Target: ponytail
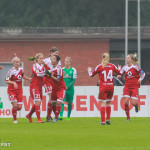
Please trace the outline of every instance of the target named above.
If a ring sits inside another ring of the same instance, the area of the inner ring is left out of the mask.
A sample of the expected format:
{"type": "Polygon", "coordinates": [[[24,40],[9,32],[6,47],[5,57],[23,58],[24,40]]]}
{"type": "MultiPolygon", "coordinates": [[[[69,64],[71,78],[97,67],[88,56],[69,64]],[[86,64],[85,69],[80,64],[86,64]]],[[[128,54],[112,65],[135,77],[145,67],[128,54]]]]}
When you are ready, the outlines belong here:
{"type": "Polygon", "coordinates": [[[138,65],[139,61],[138,63],[138,60],[136,52],[135,54],[129,54],[132,60],[134,65],[138,65]]]}

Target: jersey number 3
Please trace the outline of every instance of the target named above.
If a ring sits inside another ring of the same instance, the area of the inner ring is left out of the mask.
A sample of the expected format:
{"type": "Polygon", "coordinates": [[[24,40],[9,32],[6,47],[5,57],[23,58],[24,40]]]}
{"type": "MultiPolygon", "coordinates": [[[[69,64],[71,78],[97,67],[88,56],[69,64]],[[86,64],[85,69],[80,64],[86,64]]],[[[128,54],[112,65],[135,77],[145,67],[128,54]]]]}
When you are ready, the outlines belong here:
{"type": "Polygon", "coordinates": [[[113,77],[112,74],[112,70],[109,70],[108,74],[106,74],[106,70],[102,71],[102,74],[104,74],[104,80],[106,83],[108,79],[109,80],[112,81],[113,77]]]}

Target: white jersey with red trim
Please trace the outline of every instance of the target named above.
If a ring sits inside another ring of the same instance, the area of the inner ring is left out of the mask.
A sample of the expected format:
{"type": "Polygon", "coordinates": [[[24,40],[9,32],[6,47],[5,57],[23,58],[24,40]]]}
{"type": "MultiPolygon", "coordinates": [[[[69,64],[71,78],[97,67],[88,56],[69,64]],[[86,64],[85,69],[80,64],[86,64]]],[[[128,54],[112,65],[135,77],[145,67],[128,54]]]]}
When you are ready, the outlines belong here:
{"type": "MultiPolygon", "coordinates": [[[[46,58],[44,60],[45,65],[44,66],[46,70],[52,70],[53,67],[52,66],[50,57],[46,58]]],[[[43,81],[44,83],[49,82],[53,82],[50,80],[52,79],[47,76],[44,76],[44,80],[43,81]]],[[[61,61],[59,61],[57,66],[61,66],[61,61]]]]}
{"type": "Polygon", "coordinates": [[[34,65],[33,63],[32,72],[33,76],[31,84],[31,86],[40,86],[40,88],[43,84],[43,78],[45,74],[45,69],[43,64],[39,65],[40,64],[36,63],[34,65]]]}
{"type": "Polygon", "coordinates": [[[59,82],[58,82],[54,80],[52,82],[52,86],[53,90],[57,90],[58,91],[59,90],[66,89],[66,87],[63,77],[63,71],[61,67],[62,66],[58,66],[58,64],[54,69],[52,65],[52,75],[60,80],[59,82]]]}
{"type": "Polygon", "coordinates": [[[142,80],[144,79],[145,75],[144,71],[137,65],[132,65],[129,67],[126,65],[122,68],[121,73],[122,75],[125,74],[125,87],[132,88],[138,87],[139,89],[140,85],[138,82],[139,79],[142,80]]]}
{"type": "Polygon", "coordinates": [[[17,71],[14,67],[9,70],[5,79],[7,81],[11,81],[15,82],[18,86],[18,89],[15,89],[13,84],[8,84],[8,91],[15,91],[22,90],[22,79],[24,72],[22,67],[19,67],[17,71]]]}
{"type": "Polygon", "coordinates": [[[113,76],[115,71],[117,74],[120,74],[120,70],[118,69],[117,68],[114,64],[109,63],[104,67],[103,68],[102,64],[99,64],[93,71],[89,72],[89,75],[92,77],[98,73],[99,77],[100,85],[100,87],[103,87],[105,85],[114,85],[113,82],[113,76]]]}

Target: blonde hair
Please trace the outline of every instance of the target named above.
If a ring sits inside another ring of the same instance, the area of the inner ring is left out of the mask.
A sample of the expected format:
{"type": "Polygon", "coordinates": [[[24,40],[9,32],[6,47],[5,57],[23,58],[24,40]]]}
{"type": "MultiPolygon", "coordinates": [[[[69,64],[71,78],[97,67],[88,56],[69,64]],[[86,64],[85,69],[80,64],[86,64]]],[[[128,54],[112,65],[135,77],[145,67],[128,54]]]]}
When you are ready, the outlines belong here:
{"type": "Polygon", "coordinates": [[[16,62],[17,58],[20,62],[19,56],[18,58],[15,52],[14,54],[14,59],[13,57],[12,62],[13,64],[15,60],[16,62]]]}
{"type": "Polygon", "coordinates": [[[109,54],[107,53],[103,53],[103,57],[102,62],[101,62],[103,67],[105,67],[109,62],[109,54]]]}
{"type": "Polygon", "coordinates": [[[37,53],[35,56],[35,62],[37,62],[37,60],[40,56],[44,57],[45,56],[41,53],[37,53]]]}
{"type": "Polygon", "coordinates": [[[130,56],[132,60],[134,65],[137,65],[139,63],[138,60],[137,54],[136,53],[134,54],[129,54],[129,56],[130,56]]]}
{"type": "Polygon", "coordinates": [[[65,61],[67,59],[69,59],[70,63],[72,61],[71,57],[67,57],[69,56],[65,57],[65,61]]]}

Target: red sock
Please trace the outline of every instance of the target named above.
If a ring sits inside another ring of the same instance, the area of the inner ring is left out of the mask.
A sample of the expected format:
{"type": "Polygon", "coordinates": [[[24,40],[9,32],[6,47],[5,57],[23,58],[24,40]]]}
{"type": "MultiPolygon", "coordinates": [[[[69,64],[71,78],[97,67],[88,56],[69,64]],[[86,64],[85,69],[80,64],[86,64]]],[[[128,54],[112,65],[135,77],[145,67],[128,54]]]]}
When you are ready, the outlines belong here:
{"type": "Polygon", "coordinates": [[[48,102],[47,107],[47,117],[50,117],[53,109],[52,105],[53,104],[48,102]]]}
{"type": "Polygon", "coordinates": [[[55,115],[56,109],[56,105],[52,106],[52,108],[55,115]]]}
{"type": "Polygon", "coordinates": [[[56,106],[55,118],[57,119],[60,113],[61,109],[61,105],[56,105],[56,106]]]}
{"type": "Polygon", "coordinates": [[[111,106],[107,106],[106,109],[106,120],[110,120],[111,110],[111,106]]]}
{"type": "Polygon", "coordinates": [[[12,107],[14,108],[12,108],[12,113],[14,121],[17,120],[17,108],[12,107]]]}
{"type": "Polygon", "coordinates": [[[35,105],[33,105],[29,113],[29,116],[30,118],[35,111],[35,105]]]}
{"type": "Polygon", "coordinates": [[[41,120],[40,115],[40,105],[35,105],[35,110],[37,117],[38,120],[41,120]]]}
{"type": "Polygon", "coordinates": [[[127,104],[125,104],[125,110],[127,118],[128,119],[130,119],[129,109],[129,105],[127,104]]]}
{"type": "Polygon", "coordinates": [[[105,107],[101,107],[101,121],[104,122],[105,122],[105,107]]]}

